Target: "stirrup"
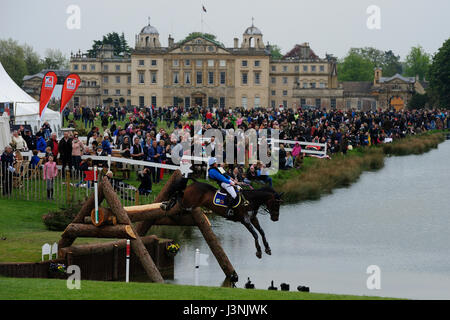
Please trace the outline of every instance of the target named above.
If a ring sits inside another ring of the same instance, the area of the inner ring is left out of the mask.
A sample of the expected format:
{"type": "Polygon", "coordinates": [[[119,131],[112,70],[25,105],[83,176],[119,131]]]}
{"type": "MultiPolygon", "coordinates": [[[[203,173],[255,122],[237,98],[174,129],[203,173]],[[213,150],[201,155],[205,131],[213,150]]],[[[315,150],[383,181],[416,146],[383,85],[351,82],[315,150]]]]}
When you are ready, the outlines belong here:
{"type": "Polygon", "coordinates": [[[233,217],[234,215],[234,210],[231,208],[227,208],[226,214],[228,218],[233,217]]]}

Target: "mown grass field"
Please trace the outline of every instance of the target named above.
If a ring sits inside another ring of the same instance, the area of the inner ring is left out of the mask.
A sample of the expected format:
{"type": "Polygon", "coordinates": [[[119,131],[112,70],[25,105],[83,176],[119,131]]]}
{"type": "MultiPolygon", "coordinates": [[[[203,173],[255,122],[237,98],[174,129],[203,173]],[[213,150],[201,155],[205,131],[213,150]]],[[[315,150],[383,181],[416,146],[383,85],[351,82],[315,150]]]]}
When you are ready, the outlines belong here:
{"type": "Polygon", "coordinates": [[[81,281],[81,290],[67,290],[66,280],[46,279],[27,279],[5,278],[0,277],[0,300],[15,300],[128,300],[368,300],[391,299],[377,297],[328,294],[261,290],[251,290],[236,288],[204,287],[164,284],[87,281],[81,281]]]}

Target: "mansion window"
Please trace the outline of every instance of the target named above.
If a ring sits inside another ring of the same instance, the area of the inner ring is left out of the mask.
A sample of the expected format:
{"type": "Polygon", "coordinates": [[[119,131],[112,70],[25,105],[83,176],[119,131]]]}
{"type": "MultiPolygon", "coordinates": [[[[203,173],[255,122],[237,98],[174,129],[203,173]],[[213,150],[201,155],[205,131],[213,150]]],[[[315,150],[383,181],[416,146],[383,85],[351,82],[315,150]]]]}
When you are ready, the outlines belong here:
{"type": "Polygon", "coordinates": [[[144,66],[145,62],[144,64],[144,60],[139,60],[139,64],[138,62],[139,66],[144,66]]]}
{"type": "Polygon", "coordinates": [[[106,73],[109,69],[108,65],[104,65],[103,69],[106,73]]]}
{"type": "Polygon", "coordinates": [[[103,78],[103,82],[106,83],[110,82],[109,81],[109,77],[108,76],[104,76],[103,78]]]}
{"type": "Polygon", "coordinates": [[[85,71],[87,70],[87,65],[82,65],[82,70],[85,71]]]}
{"type": "Polygon", "coordinates": [[[275,100],[271,100],[271,107],[274,108],[275,108],[275,104],[276,104],[275,100]]]}
{"type": "Polygon", "coordinates": [[[185,80],[185,84],[191,84],[191,74],[190,72],[186,72],[184,75],[185,80]]]}
{"type": "Polygon", "coordinates": [[[173,75],[173,83],[175,84],[179,84],[179,72],[174,72],[173,75]]]}
{"type": "Polygon", "coordinates": [[[130,72],[131,72],[132,68],[131,65],[127,65],[127,71],[130,72]]]}
{"type": "Polygon", "coordinates": [[[303,87],[304,89],[308,88],[308,83],[306,82],[303,83],[303,87]]]}
{"type": "Polygon", "coordinates": [[[283,72],[287,72],[288,71],[288,67],[287,66],[283,66],[283,72]]]}
{"type": "Polygon", "coordinates": [[[256,108],[260,107],[260,98],[259,96],[255,96],[254,103],[254,107],[256,108]]]}
{"type": "Polygon", "coordinates": [[[248,61],[247,60],[243,60],[242,63],[242,67],[247,67],[248,63],[248,61]]]}
{"type": "Polygon", "coordinates": [[[203,65],[203,64],[202,60],[196,60],[196,66],[198,67],[202,67],[203,65]]]}
{"type": "Polygon", "coordinates": [[[226,84],[226,72],[220,72],[220,84],[226,84]]]}
{"type": "Polygon", "coordinates": [[[287,90],[283,90],[283,96],[287,96],[288,95],[288,91],[287,90]]]}
{"type": "Polygon", "coordinates": [[[129,88],[127,91],[127,95],[130,96],[131,96],[131,91],[129,88]]]}
{"type": "Polygon", "coordinates": [[[215,99],[212,97],[208,97],[208,107],[211,108],[214,106],[213,100],[215,99]]]}
{"type": "Polygon", "coordinates": [[[320,67],[320,72],[324,72],[325,70],[324,66],[322,64],[320,67]]]}
{"type": "Polygon", "coordinates": [[[276,66],[272,66],[271,68],[272,72],[275,72],[276,70],[276,66]]]}
{"type": "Polygon", "coordinates": [[[91,71],[95,71],[95,65],[90,65],[90,69],[91,71]]]}
{"type": "Polygon", "coordinates": [[[208,72],[208,84],[212,85],[213,83],[214,85],[214,72],[208,72]]]}
{"type": "Polygon", "coordinates": [[[174,67],[178,67],[179,65],[179,60],[173,60],[173,65],[174,67]]]}
{"type": "Polygon", "coordinates": [[[254,83],[256,84],[260,84],[260,72],[255,72],[254,75],[254,83]]]}
{"type": "Polygon", "coordinates": [[[260,61],[259,60],[255,60],[254,62],[254,66],[256,67],[260,67],[260,61]]]}
{"type": "Polygon", "coordinates": [[[244,96],[242,98],[242,106],[243,108],[247,108],[247,98],[248,97],[244,96]]]}
{"type": "Polygon", "coordinates": [[[242,73],[242,84],[246,85],[247,83],[248,85],[248,73],[242,73]]]}
{"type": "Polygon", "coordinates": [[[73,66],[73,70],[78,70],[79,69],[79,65],[78,64],[74,64],[73,66]]]}
{"type": "Polygon", "coordinates": [[[311,66],[311,72],[316,72],[316,66],[311,66]]]}
{"type": "Polygon", "coordinates": [[[271,77],[271,82],[272,84],[276,84],[276,77],[271,77]]]}
{"type": "Polygon", "coordinates": [[[139,96],[139,105],[140,107],[144,107],[145,101],[145,100],[144,96],[139,96]]]}
{"type": "Polygon", "coordinates": [[[116,71],[120,71],[120,65],[116,65],[116,71]]]}
{"type": "Polygon", "coordinates": [[[156,66],[157,64],[157,60],[151,60],[151,64],[152,66],[156,66]]]}
{"type": "Polygon", "coordinates": [[[138,77],[139,77],[138,81],[139,79],[139,84],[144,84],[145,82],[145,74],[143,72],[139,72],[138,77]]]}
{"type": "Polygon", "coordinates": [[[336,107],[336,99],[334,98],[333,97],[330,101],[331,108],[335,109],[336,107]]]}
{"type": "Polygon", "coordinates": [[[103,93],[104,95],[108,95],[109,94],[109,90],[108,89],[104,89],[103,93]]]}
{"type": "Polygon", "coordinates": [[[197,72],[196,75],[196,82],[197,84],[201,84],[203,83],[202,80],[202,72],[197,72]]]}
{"type": "Polygon", "coordinates": [[[310,85],[311,88],[316,88],[316,83],[315,82],[311,82],[310,85]]]}
{"type": "Polygon", "coordinates": [[[185,108],[190,108],[190,97],[185,97],[185,108]]]}
{"type": "Polygon", "coordinates": [[[306,105],[306,99],[302,98],[301,100],[300,98],[300,106],[303,107],[306,105]]]}
{"type": "Polygon", "coordinates": [[[303,70],[304,72],[308,72],[308,66],[303,66],[303,70]]]}
{"type": "Polygon", "coordinates": [[[287,108],[288,105],[287,100],[283,100],[283,107],[286,108],[287,108]]]}
{"type": "Polygon", "coordinates": [[[214,67],[214,60],[208,60],[208,67],[214,67]]]}
{"type": "Polygon", "coordinates": [[[130,84],[131,82],[131,76],[128,76],[127,79],[127,83],[130,84]]]}
{"type": "Polygon", "coordinates": [[[154,95],[152,95],[151,100],[151,105],[155,107],[157,106],[157,97],[154,95]]]}
{"type": "Polygon", "coordinates": [[[151,82],[152,84],[156,84],[157,82],[157,73],[155,72],[151,72],[151,82]]]}
{"type": "Polygon", "coordinates": [[[283,84],[288,84],[288,78],[287,77],[283,77],[283,84]]]}
{"type": "Polygon", "coordinates": [[[225,67],[226,65],[226,60],[220,60],[219,65],[221,67],[225,67]]]}
{"type": "Polygon", "coordinates": [[[320,82],[320,88],[325,88],[325,83],[324,82],[320,82]]]}
{"type": "Polygon", "coordinates": [[[185,66],[190,66],[190,61],[191,60],[187,59],[185,61],[185,66]]]}
{"type": "Polygon", "coordinates": [[[315,106],[318,108],[322,107],[321,106],[321,99],[319,98],[317,99],[315,99],[315,106]]]}
{"type": "Polygon", "coordinates": [[[116,95],[120,95],[121,93],[120,89],[117,89],[116,91],[116,95]]]}
{"type": "Polygon", "coordinates": [[[219,102],[219,107],[221,108],[225,108],[225,97],[220,97],[219,102]]]}
{"type": "Polygon", "coordinates": [[[274,90],[272,90],[271,93],[272,96],[275,96],[276,95],[276,91],[274,90]]]}
{"type": "Polygon", "coordinates": [[[116,76],[116,83],[120,83],[120,76],[116,76]]]}
{"type": "Polygon", "coordinates": [[[295,72],[299,72],[299,66],[297,66],[299,65],[295,66],[295,72]]]}

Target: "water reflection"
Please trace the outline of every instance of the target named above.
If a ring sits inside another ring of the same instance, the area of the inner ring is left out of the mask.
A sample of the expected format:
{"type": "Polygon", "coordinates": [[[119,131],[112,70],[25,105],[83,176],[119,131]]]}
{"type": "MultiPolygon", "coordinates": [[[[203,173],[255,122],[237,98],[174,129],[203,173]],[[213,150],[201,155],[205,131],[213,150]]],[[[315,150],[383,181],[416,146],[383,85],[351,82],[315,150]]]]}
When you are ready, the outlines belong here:
{"type": "MultiPolygon", "coordinates": [[[[273,279],[276,287],[283,282],[289,283],[292,290],[299,285],[309,286],[312,292],[318,292],[432,299],[450,299],[450,252],[447,247],[450,242],[450,200],[449,194],[450,171],[447,166],[450,155],[450,141],[440,144],[439,149],[420,156],[394,157],[386,159],[385,167],[381,171],[364,173],[358,182],[348,188],[340,189],[318,201],[286,206],[282,208],[279,222],[274,223],[266,216],[261,216],[260,221],[272,249],[272,257],[264,254],[261,260],[256,258],[253,238],[242,225],[216,218],[211,220],[214,230],[240,277],[237,287],[243,287],[248,276],[258,289],[267,289],[273,279]],[[366,268],[374,264],[381,268],[381,290],[368,290],[366,286],[366,268]]],[[[178,239],[183,248],[176,258],[174,283],[194,284],[194,254],[197,247],[203,253],[210,254],[209,265],[199,267],[200,285],[221,286],[224,275],[198,230],[191,228],[178,239]]]]}

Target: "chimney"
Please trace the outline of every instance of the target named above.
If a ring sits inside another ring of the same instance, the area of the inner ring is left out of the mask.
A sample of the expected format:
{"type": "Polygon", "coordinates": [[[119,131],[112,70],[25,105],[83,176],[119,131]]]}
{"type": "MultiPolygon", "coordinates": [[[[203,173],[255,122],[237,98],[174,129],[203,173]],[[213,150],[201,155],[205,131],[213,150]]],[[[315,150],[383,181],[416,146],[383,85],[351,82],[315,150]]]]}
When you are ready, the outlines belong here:
{"type": "Polygon", "coordinates": [[[234,38],[234,48],[237,49],[239,45],[239,39],[238,38],[234,38]]]}
{"type": "Polygon", "coordinates": [[[170,34],[168,40],[168,45],[169,47],[173,47],[174,45],[174,40],[171,36],[170,34]]]}

